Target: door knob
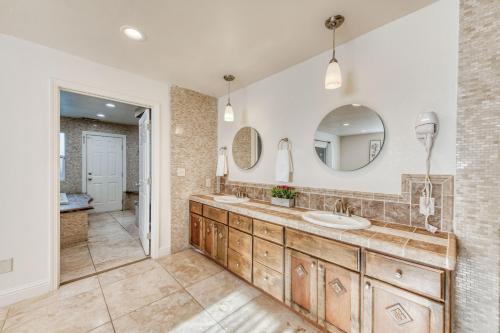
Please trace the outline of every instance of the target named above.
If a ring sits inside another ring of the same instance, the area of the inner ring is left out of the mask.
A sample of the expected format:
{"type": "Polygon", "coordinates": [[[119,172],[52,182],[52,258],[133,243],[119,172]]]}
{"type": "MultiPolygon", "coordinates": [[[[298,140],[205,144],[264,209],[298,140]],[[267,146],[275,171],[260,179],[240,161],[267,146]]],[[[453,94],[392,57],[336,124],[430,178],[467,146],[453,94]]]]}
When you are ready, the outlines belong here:
{"type": "Polygon", "coordinates": [[[91,179],[89,176],[88,181],[92,181],[92,177],[91,179]]]}

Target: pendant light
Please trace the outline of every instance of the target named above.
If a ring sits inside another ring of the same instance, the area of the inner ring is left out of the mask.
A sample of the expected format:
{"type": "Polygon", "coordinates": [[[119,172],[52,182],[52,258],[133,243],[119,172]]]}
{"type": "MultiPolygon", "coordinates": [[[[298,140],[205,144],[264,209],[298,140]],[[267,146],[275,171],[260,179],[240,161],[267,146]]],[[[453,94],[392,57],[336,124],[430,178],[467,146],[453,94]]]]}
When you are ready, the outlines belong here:
{"type": "Polygon", "coordinates": [[[343,23],[345,19],[342,15],[336,15],[326,19],[325,24],[326,28],[333,31],[333,51],[332,58],[328,66],[325,77],[325,89],[331,90],[332,89],[336,89],[340,87],[342,83],[341,72],[339,65],[335,56],[335,30],[340,27],[343,23]]]}
{"type": "Polygon", "coordinates": [[[224,115],[224,121],[229,122],[233,122],[234,120],[234,112],[232,106],[230,102],[230,87],[231,81],[232,81],[236,78],[232,75],[228,74],[223,77],[226,82],[228,82],[228,100],[225,108],[224,115]]]}

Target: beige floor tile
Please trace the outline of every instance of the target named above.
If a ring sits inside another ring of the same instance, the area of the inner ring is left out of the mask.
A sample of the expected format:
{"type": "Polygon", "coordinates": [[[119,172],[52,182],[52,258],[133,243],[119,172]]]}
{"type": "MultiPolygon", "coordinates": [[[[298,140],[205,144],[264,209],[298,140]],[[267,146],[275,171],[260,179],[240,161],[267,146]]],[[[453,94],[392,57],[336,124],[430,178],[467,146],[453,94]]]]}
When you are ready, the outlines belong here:
{"type": "Polygon", "coordinates": [[[8,316],[12,317],[28,313],[64,300],[89,291],[95,290],[100,288],[97,277],[91,277],[84,279],[61,286],[57,291],[52,292],[36,297],[21,301],[10,306],[8,316]]]}
{"type": "Polygon", "coordinates": [[[322,332],[294,313],[283,305],[266,295],[261,295],[224,319],[219,323],[229,332],[248,333],[252,332],[259,333],[264,333],[307,332],[322,332]]]}
{"type": "Polygon", "coordinates": [[[209,315],[189,294],[184,291],[180,291],[173,294],[142,308],[121,317],[114,321],[114,325],[117,333],[126,332],[184,332],[186,333],[205,332],[218,324],[209,315]]]}
{"type": "Polygon", "coordinates": [[[160,267],[141,274],[110,284],[102,286],[108,307],[112,318],[116,318],[149,304],[181,289],[181,286],[162,268],[160,267]]]}
{"type": "Polygon", "coordinates": [[[0,333],[2,330],[2,328],[5,320],[7,316],[8,311],[8,307],[0,307],[0,333]]]}
{"type": "Polygon", "coordinates": [[[144,273],[153,269],[160,268],[159,264],[154,261],[150,259],[148,259],[139,262],[106,272],[98,275],[99,280],[101,285],[105,285],[109,284],[140,274],[144,273]]]}
{"type": "Polygon", "coordinates": [[[201,281],[186,288],[189,293],[201,304],[216,321],[219,321],[250,301],[261,294],[261,292],[242,281],[227,271],[223,271],[207,279],[201,281]]]}
{"type": "Polygon", "coordinates": [[[95,269],[87,245],[80,245],[72,247],[63,249],[62,248],[60,257],[61,261],[61,268],[60,266],[61,274],[61,281],[64,282],[80,277],[94,273],[95,269]]]}
{"type": "Polygon", "coordinates": [[[158,259],[157,262],[169,272],[181,285],[185,287],[209,277],[223,270],[223,268],[204,256],[192,250],[186,250],[181,252],[158,259]]]}
{"type": "Polygon", "coordinates": [[[102,325],[110,320],[101,290],[99,288],[89,291],[65,298],[51,303],[28,312],[7,318],[2,332],[47,332],[56,333],[60,332],[83,333],[102,325]]]}
{"type": "Polygon", "coordinates": [[[109,221],[114,219],[112,215],[108,213],[92,213],[88,215],[89,221],[90,222],[98,222],[109,221]]]}
{"type": "Polygon", "coordinates": [[[131,210],[126,210],[122,211],[118,211],[108,213],[113,217],[116,218],[131,217],[135,217],[135,212],[131,210]]]}
{"type": "Polygon", "coordinates": [[[89,333],[115,333],[115,331],[111,322],[109,322],[94,329],[88,332],[89,333]]]}

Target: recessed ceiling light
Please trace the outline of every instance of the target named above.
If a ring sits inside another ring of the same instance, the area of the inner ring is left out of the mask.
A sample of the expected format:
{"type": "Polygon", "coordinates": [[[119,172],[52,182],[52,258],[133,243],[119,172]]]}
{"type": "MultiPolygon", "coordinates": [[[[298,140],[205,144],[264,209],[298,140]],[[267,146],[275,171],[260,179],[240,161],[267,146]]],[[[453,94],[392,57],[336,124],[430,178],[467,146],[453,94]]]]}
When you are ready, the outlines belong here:
{"type": "Polygon", "coordinates": [[[343,126],[349,126],[351,124],[347,123],[343,123],[343,126]]]}
{"type": "Polygon", "coordinates": [[[123,33],[129,38],[136,41],[144,41],[146,38],[144,34],[136,28],[135,27],[127,26],[122,26],[120,29],[122,33],[123,33]]]}
{"type": "Polygon", "coordinates": [[[115,104],[111,103],[106,103],[106,105],[105,103],[106,107],[111,108],[115,108],[115,104]]]}
{"type": "Polygon", "coordinates": [[[99,113],[95,115],[100,118],[105,118],[106,117],[103,113],[99,113]]]}
{"type": "Polygon", "coordinates": [[[357,107],[361,106],[361,104],[354,104],[353,102],[352,106],[357,107]]]}

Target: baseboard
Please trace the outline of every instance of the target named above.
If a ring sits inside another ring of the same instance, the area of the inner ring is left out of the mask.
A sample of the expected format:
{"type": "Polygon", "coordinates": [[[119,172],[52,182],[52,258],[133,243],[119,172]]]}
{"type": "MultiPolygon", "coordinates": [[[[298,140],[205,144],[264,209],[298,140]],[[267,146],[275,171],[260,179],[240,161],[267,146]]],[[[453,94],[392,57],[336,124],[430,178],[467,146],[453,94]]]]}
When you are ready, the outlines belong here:
{"type": "Polygon", "coordinates": [[[38,281],[26,284],[22,286],[0,291],[0,307],[12,304],[19,301],[46,293],[51,291],[50,284],[46,279],[42,281],[38,281]]]}
{"type": "Polygon", "coordinates": [[[171,248],[169,247],[160,247],[158,251],[158,257],[166,256],[167,255],[171,254],[171,248]]]}

